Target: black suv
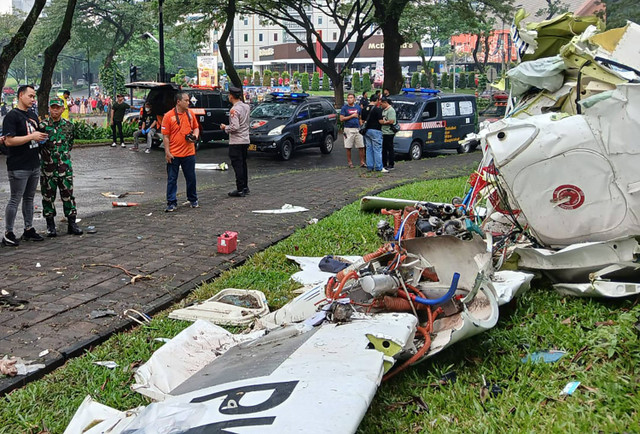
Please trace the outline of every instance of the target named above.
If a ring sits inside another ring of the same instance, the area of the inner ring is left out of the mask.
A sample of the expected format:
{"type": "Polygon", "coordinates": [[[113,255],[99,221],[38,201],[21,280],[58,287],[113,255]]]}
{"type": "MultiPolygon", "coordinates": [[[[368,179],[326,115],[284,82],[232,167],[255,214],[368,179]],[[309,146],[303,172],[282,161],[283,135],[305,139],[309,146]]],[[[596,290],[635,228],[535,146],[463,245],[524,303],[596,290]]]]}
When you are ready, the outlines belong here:
{"type": "Polygon", "coordinates": [[[305,93],[290,93],[276,92],[269,95],[266,101],[259,104],[250,112],[250,143],[249,150],[277,153],[279,158],[286,161],[290,159],[295,149],[311,147],[320,147],[322,154],[328,154],[333,150],[334,142],[337,137],[337,113],[333,106],[325,99],[312,97],[305,93]]]}
{"type": "MultiPolygon", "coordinates": [[[[175,107],[175,95],[181,90],[188,93],[191,101],[190,108],[197,118],[201,131],[201,143],[228,139],[228,135],[219,128],[221,123],[228,124],[229,112],[232,105],[229,101],[227,92],[209,88],[181,88],[177,84],[171,83],[147,82],[135,82],[125,85],[129,88],[144,89],[149,90],[144,102],[150,102],[152,106],[152,114],[157,116],[159,121],[165,113],[175,107]]],[[[126,116],[125,121],[137,122],[139,118],[139,112],[126,116]]],[[[162,141],[162,136],[158,127],[156,140],[154,140],[154,146],[159,146],[162,141]]]]}

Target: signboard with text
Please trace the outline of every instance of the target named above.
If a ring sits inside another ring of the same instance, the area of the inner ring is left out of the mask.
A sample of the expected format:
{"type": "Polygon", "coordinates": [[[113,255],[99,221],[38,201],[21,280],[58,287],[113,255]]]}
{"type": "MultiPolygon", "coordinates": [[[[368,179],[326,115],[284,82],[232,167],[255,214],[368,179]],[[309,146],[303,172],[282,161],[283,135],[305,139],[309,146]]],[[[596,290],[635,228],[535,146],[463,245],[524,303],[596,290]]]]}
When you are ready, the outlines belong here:
{"type": "Polygon", "coordinates": [[[197,56],[198,78],[198,85],[205,86],[218,86],[217,56],[197,56]]]}

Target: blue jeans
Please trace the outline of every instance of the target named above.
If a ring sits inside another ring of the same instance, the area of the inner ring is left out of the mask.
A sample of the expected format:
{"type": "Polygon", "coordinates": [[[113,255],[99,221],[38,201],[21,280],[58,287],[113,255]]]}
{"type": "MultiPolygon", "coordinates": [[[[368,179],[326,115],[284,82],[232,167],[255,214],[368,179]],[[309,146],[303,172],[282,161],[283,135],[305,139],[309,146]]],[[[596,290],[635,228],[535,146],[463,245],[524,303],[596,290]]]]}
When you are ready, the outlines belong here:
{"type": "Polygon", "coordinates": [[[369,170],[381,171],[383,167],[382,160],[382,133],[380,130],[368,129],[364,137],[366,152],[366,163],[369,170]]]}
{"type": "Polygon", "coordinates": [[[36,169],[8,171],[8,175],[10,188],[10,199],[5,210],[5,224],[6,232],[13,232],[14,224],[19,204],[22,200],[22,212],[24,220],[24,230],[31,228],[33,224],[34,208],[34,198],[38,184],[40,175],[40,167],[34,168],[36,169]]]}
{"type": "Polygon", "coordinates": [[[168,176],[167,189],[167,205],[177,205],[177,199],[176,195],[177,191],[177,181],[180,167],[181,167],[186,181],[187,198],[192,204],[198,200],[196,188],[196,176],[195,169],[196,159],[195,154],[191,156],[183,157],[174,157],[171,163],[167,163],[167,172],[168,176]]]}

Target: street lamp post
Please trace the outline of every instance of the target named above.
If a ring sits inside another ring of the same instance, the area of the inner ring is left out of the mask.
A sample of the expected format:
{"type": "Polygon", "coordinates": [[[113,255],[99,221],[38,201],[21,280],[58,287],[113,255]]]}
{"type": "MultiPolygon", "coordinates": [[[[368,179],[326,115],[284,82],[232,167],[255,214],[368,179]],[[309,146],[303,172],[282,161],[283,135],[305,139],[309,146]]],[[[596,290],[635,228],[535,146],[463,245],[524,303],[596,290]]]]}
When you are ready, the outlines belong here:
{"type": "Polygon", "coordinates": [[[88,97],[91,97],[91,78],[90,67],[89,52],[87,52],[87,59],[78,58],[73,56],[58,54],[58,57],[64,57],[72,59],[78,61],[87,62],[87,77],[86,77],[88,84],[87,82],[88,88],[88,97]]]}

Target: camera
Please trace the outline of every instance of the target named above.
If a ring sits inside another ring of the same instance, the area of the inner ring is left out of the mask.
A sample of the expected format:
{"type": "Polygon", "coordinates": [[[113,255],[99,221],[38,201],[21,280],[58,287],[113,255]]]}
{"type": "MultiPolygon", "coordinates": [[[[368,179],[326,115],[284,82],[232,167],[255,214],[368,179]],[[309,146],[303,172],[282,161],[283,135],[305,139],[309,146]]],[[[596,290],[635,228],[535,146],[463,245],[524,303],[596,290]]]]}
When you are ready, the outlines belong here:
{"type": "Polygon", "coordinates": [[[194,133],[190,133],[185,135],[185,139],[189,142],[194,143],[196,143],[198,139],[197,140],[196,136],[192,134],[194,133]]]}

